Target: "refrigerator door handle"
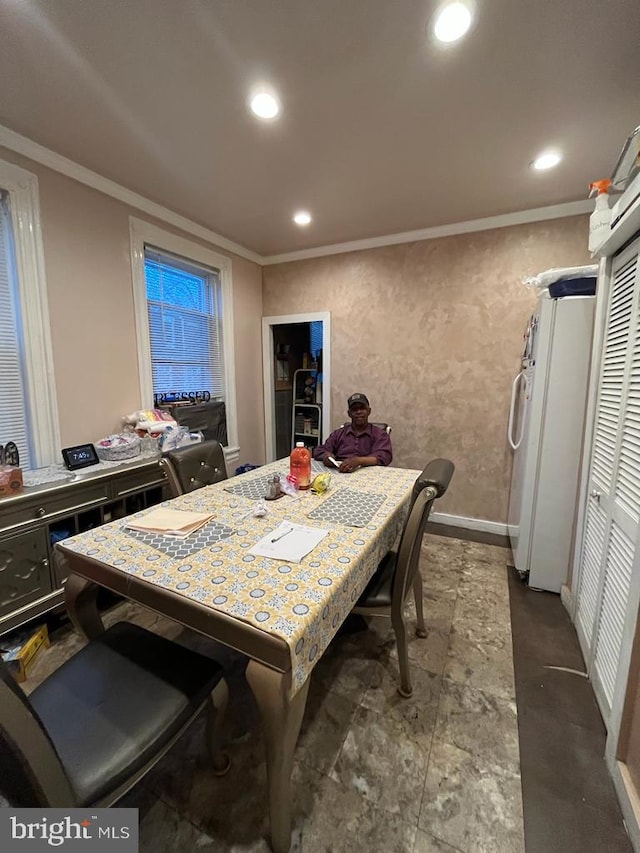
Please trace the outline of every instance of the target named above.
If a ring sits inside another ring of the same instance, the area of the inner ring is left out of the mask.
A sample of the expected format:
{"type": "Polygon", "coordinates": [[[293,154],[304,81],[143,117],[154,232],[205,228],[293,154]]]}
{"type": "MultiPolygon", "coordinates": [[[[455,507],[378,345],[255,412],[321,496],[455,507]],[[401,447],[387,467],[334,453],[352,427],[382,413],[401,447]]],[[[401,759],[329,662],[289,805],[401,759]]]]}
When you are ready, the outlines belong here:
{"type": "Polygon", "coordinates": [[[513,437],[513,432],[515,416],[515,412],[518,388],[521,380],[524,380],[525,386],[524,392],[525,396],[524,406],[527,407],[527,398],[526,393],[528,384],[528,380],[525,372],[521,371],[515,378],[512,386],[511,401],[509,414],[508,431],[508,440],[512,450],[516,451],[519,447],[522,441],[524,434],[525,419],[524,412],[521,421],[521,431],[519,439],[516,442],[513,437]]]}

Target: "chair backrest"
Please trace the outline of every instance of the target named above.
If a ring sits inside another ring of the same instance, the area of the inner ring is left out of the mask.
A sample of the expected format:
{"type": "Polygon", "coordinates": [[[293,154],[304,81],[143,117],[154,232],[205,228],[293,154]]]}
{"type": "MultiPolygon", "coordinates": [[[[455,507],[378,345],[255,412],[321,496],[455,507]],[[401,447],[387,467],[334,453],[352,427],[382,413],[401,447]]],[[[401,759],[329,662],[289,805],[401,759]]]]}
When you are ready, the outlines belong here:
{"type": "Polygon", "coordinates": [[[7,666],[0,659],[0,765],[2,769],[0,776],[0,791],[14,807],[72,807],[76,805],[72,790],[60,759],[40,719],[25,694],[15,682],[7,666]]]}
{"type": "Polygon", "coordinates": [[[217,440],[206,441],[167,452],[162,458],[161,463],[165,469],[173,497],[228,479],[222,445],[217,440]]]}
{"type": "MultiPolygon", "coordinates": [[[[372,425],[380,428],[385,430],[389,434],[391,434],[392,428],[390,425],[384,422],[368,422],[372,425]]],[[[350,425],[350,422],[346,422],[341,424],[341,428],[350,425]]]]}
{"type": "Polygon", "coordinates": [[[405,599],[412,588],[419,565],[420,551],[425,528],[434,501],[446,492],[455,468],[452,462],[446,459],[435,459],[430,462],[416,480],[412,494],[409,513],[402,534],[398,550],[392,596],[392,608],[402,608],[405,599]]]}
{"type": "Polygon", "coordinates": [[[174,418],[180,425],[187,426],[191,432],[202,431],[205,440],[215,440],[226,446],[228,442],[226,409],[224,401],[209,401],[187,406],[170,406],[169,410],[174,418]]]}
{"type": "Polygon", "coordinates": [[[454,470],[454,464],[444,459],[437,459],[429,462],[414,483],[410,500],[408,513],[410,514],[418,494],[425,488],[430,485],[434,487],[437,491],[436,497],[440,497],[446,490],[454,470]],[[443,486],[444,479],[446,479],[446,483],[443,486]],[[451,465],[450,473],[448,468],[451,465]],[[442,483],[439,477],[443,478],[442,483]]]}

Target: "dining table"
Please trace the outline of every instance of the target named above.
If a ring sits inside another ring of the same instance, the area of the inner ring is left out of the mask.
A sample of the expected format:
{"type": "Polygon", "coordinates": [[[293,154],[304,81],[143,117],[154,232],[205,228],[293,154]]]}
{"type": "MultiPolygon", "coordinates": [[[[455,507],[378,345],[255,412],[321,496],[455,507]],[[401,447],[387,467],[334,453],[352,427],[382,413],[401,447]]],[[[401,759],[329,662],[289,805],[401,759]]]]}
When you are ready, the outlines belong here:
{"type": "Polygon", "coordinates": [[[312,461],[312,478],[322,472],[331,474],[329,488],[323,492],[301,491],[264,502],[275,474],[288,474],[287,458],[166,501],[161,506],[176,510],[211,513],[212,519],[185,539],[129,528],[154,510],[147,509],[65,539],[55,546],[70,571],[65,587],[65,603],[74,627],[90,640],[104,631],[97,603],[97,593],[102,586],[248,656],[246,676],[257,703],[265,734],[271,845],[274,853],[287,853],[291,844],[291,776],[295,748],[304,712],[311,672],[361,595],[385,554],[393,547],[407,515],[412,488],[420,471],[388,466],[363,467],[351,473],[331,472],[317,461],[312,461]],[[251,553],[258,542],[281,528],[283,522],[319,529],[327,533],[300,562],[251,553]]]}

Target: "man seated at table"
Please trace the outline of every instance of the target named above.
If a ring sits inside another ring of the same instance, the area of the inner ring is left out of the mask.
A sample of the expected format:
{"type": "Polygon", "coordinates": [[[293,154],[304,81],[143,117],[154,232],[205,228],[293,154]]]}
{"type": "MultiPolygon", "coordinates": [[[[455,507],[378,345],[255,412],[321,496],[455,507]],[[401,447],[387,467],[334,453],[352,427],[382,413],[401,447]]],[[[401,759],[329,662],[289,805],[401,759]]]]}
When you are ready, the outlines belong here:
{"type": "Polygon", "coordinates": [[[320,460],[328,467],[335,468],[332,458],[337,461],[339,472],[352,472],[361,467],[379,465],[388,466],[392,460],[392,450],[390,437],[386,430],[367,422],[371,411],[368,399],[363,393],[353,393],[348,400],[348,412],[351,422],[332,432],[324,443],[313,450],[314,458],[320,460]]]}

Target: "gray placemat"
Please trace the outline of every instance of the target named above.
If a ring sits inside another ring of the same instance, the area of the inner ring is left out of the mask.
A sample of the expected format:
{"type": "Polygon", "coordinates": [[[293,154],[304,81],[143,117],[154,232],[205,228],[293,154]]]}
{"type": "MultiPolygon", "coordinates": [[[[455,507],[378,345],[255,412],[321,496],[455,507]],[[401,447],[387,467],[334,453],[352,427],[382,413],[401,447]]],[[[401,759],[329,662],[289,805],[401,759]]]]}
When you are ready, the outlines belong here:
{"type": "Polygon", "coordinates": [[[132,530],[123,528],[124,533],[173,558],[181,558],[190,556],[235,534],[236,529],[214,522],[210,522],[183,540],[165,536],[155,533],[132,530]]]}
{"type": "MultiPolygon", "coordinates": [[[[265,497],[268,492],[268,485],[272,481],[274,474],[259,477],[229,485],[224,487],[225,491],[253,500],[259,500],[265,497]]],[[[332,473],[322,462],[312,459],[311,464],[312,477],[319,473],[332,473]]],[[[286,466],[279,474],[286,476],[289,470],[286,466]]]]}
{"type": "Polygon", "coordinates": [[[357,527],[364,527],[369,523],[387,498],[383,494],[361,492],[345,488],[336,492],[332,495],[317,508],[308,513],[308,517],[315,520],[327,521],[357,527]]]}
{"type": "Polygon", "coordinates": [[[258,500],[264,498],[268,492],[268,483],[273,480],[274,473],[270,475],[252,479],[232,485],[225,486],[225,491],[253,500],[258,500]]]}

